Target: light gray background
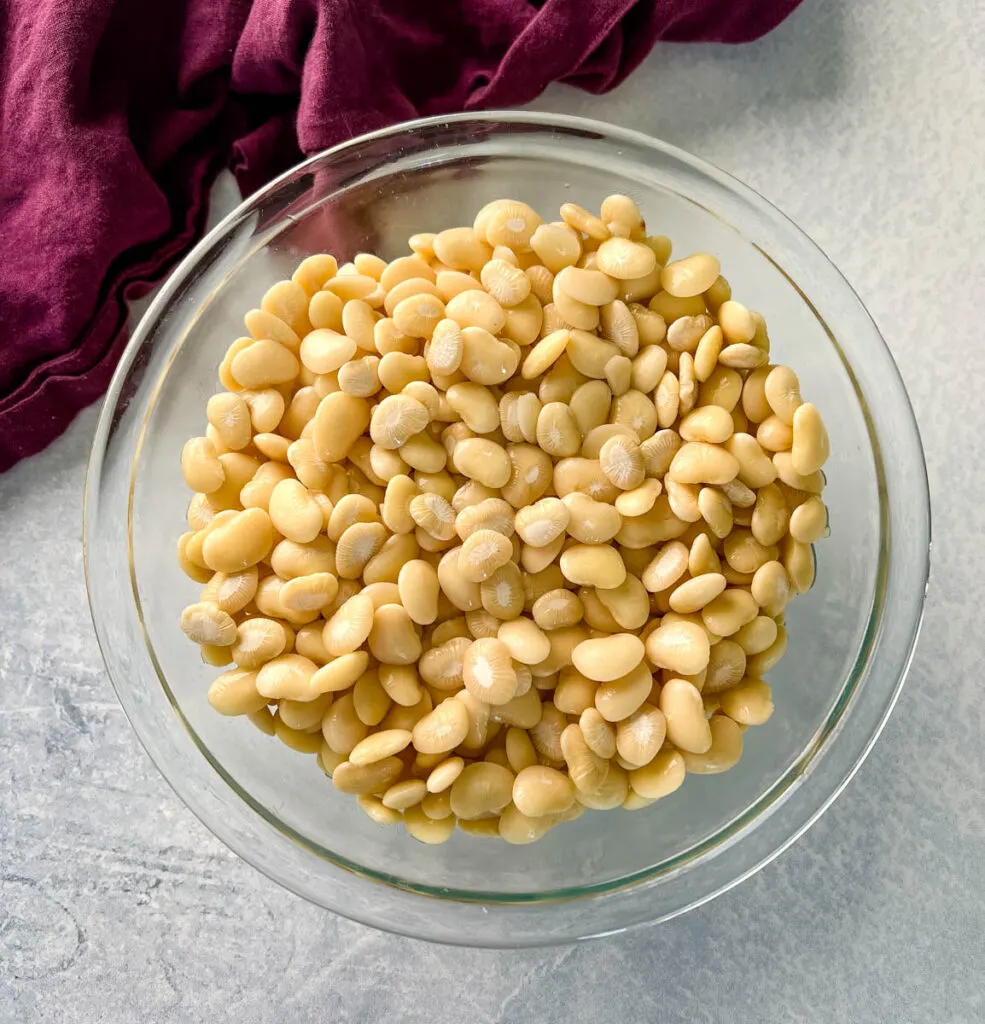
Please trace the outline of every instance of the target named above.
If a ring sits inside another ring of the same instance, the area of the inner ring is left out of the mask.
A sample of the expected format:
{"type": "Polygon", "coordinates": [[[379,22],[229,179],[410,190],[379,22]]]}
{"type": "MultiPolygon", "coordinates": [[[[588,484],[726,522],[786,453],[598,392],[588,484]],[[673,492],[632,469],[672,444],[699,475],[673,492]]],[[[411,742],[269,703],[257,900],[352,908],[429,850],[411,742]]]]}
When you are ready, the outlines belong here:
{"type": "Polygon", "coordinates": [[[751,881],[683,919],[624,937],[549,952],[497,953],[444,949],[376,933],[300,902],[233,857],[183,808],[144,755],[117,705],[92,635],[82,579],[80,508],[86,454],[95,420],[92,409],[50,450],[0,479],[0,1022],[325,1021],[494,1024],[541,1022],[967,1022],[985,1020],[985,842],[981,511],[985,505],[981,389],[985,374],[981,324],[985,275],[985,18],[981,4],[916,0],[807,0],[802,9],[769,38],[747,48],[660,47],[622,90],[600,99],[555,87],[536,108],[582,113],[648,131],[711,160],[762,191],[814,237],[852,281],[880,325],[901,367],[923,431],[935,505],[934,577],[922,639],[905,691],[880,743],[845,794],[805,838],[751,881]]]}

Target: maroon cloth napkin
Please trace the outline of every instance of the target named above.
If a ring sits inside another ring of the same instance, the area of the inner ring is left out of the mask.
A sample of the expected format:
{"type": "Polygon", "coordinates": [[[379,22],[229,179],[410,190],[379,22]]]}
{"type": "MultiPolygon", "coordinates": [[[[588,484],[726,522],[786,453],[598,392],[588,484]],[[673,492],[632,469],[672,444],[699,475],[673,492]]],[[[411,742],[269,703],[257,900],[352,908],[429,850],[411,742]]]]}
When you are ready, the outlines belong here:
{"type": "Polygon", "coordinates": [[[103,393],[126,341],[127,300],[140,296],[171,267],[203,230],[209,184],[219,167],[230,165],[246,194],[301,158],[361,132],[418,116],[526,103],[557,79],[598,94],[615,86],[638,64],[657,40],[744,42],[770,31],[799,0],[164,0],[0,0],[0,471],[39,451],[67,427],[76,413],[103,393]]]}

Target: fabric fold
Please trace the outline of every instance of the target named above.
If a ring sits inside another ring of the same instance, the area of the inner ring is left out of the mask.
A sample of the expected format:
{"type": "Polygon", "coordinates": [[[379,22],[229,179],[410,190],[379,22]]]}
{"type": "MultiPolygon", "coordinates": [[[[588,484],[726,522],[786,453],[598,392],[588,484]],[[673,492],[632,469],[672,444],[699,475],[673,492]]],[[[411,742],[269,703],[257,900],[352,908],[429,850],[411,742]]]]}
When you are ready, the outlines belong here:
{"type": "Polygon", "coordinates": [[[103,393],[126,342],[127,301],[141,296],[166,274],[202,233],[210,184],[220,167],[230,166],[245,195],[308,155],[368,130],[420,116],[512,106],[530,102],[555,80],[598,93],[618,86],[659,40],[741,43],[764,35],[792,11],[799,0],[436,0],[179,0],[149,5],[140,0],[0,0],[0,471],[41,450],[65,429],[77,413],[103,393]]]}

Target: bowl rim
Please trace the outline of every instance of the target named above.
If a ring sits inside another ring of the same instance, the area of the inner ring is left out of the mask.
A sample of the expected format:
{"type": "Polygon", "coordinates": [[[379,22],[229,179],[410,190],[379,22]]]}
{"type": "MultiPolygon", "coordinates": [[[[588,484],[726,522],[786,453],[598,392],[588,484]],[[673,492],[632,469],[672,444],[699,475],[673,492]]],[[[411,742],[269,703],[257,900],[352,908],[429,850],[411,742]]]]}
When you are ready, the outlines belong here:
{"type": "MultiPolygon", "coordinates": [[[[146,743],[140,727],[128,708],[123,691],[111,669],[100,631],[90,567],[88,537],[90,529],[91,494],[98,485],[113,413],[130,370],[139,351],[151,329],[168,307],[180,286],[202,258],[227,231],[229,227],[246,215],[251,207],[277,191],[283,183],[326,159],[370,142],[407,134],[419,133],[430,128],[449,128],[466,124],[496,128],[523,125],[545,130],[557,129],[596,134],[600,138],[609,142],[625,141],[641,147],[658,150],[688,165],[697,172],[715,181],[762,211],[782,220],[787,229],[807,242],[814,255],[823,260],[855,298],[862,313],[872,322],[871,316],[848,282],[807,234],[756,191],[710,163],[674,146],[635,130],[612,126],[596,120],[567,115],[547,114],[531,111],[489,111],[480,114],[467,113],[425,118],[401,123],[353,138],[309,157],[283,173],[242,201],[194,246],[167,279],[135,328],[110,384],[97,427],[87,473],[84,506],[83,545],[87,592],[98,641],[115,690],[139,739],[165,779],[186,806],[215,834],[236,853],[280,884],[286,884],[251,857],[250,853],[223,833],[209,817],[203,813],[163,768],[146,743]]],[[[698,906],[733,887],[778,856],[813,824],[843,790],[865,759],[881,732],[898,697],[912,659],[922,620],[930,562],[930,505],[925,462],[917,424],[901,378],[886,344],[876,325],[872,324],[873,332],[882,345],[883,353],[896,378],[896,384],[916,442],[915,450],[919,456],[918,483],[922,492],[923,502],[920,510],[926,519],[926,525],[920,536],[926,536],[926,543],[919,545],[920,564],[918,570],[922,591],[916,615],[909,631],[898,677],[887,697],[878,721],[864,745],[842,777],[806,820],[782,841],[750,867],[703,896],[654,919],[665,920],[698,906]]],[[[538,893],[536,902],[543,903],[562,897],[567,900],[589,899],[624,890],[658,877],[663,877],[680,866],[690,866],[740,840],[750,823],[763,817],[777,801],[797,786],[804,773],[796,770],[800,766],[807,766],[823,750],[827,750],[834,730],[843,712],[844,701],[839,699],[829,715],[828,720],[814,735],[791,767],[741,813],[709,837],[665,863],[607,883],[568,890],[538,893]]],[[[432,890],[427,887],[411,885],[351,863],[328,851],[331,864],[357,874],[368,882],[413,892],[423,897],[438,897],[452,905],[468,902],[490,903],[494,905],[512,905],[525,894],[489,893],[448,889],[432,890]]],[[[874,430],[870,422],[870,439],[873,443],[873,456],[880,473],[880,508],[884,513],[886,508],[885,482],[882,478],[883,464],[874,430]]],[[[247,803],[270,823],[296,841],[299,837],[295,832],[270,817],[255,801],[248,799],[247,803]]],[[[866,665],[875,637],[862,643],[849,679],[854,678],[857,665],[866,665]]],[[[387,927],[369,915],[361,915],[346,908],[332,905],[333,911],[379,927],[387,927]]],[[[846,356],[841,352],[842,360],[854,383],[864,412],[868,409],[846,356]]],[[[869,621],[881,606],[877,586],[869,621]]],[[[214,768],[218,766],[195,736],[195,742],[214,768]]],[[[152,658],[170,699],[170,692],[157,665],[152,648],[147,644],[152,658]]],[[[398,933],[424,937],[420,933],[397,928],[398,933]]],[[[325,853],[320,854],[308,840],[307,848],[324,859],[325,853]]],[[[638,927],[651,922],[638,920],[627,927],[638,927]]],[[[242,788],[233,784],[232,789],[242,798],[242,788]]],[[[220,775],[227,784],[232,780],[220,769],[220,775]]],[[[842,697],[851,686],[845,684],[841,692],[842,697]]],[[[134,458],[139,457],[139,440],[134,458]]],[[[330,905],[329,901],[316,900],[326,906],[330,905]]],[[[466,944],[473,944],[471,938],[463,940],[466,944]]],[[[832,336],[831,341],[839,347],[836,339],[832,336]]],[[[804,299],[810,304],[810,300],[801,292],[804,299]]],[[[146,414],[153,409],[153,401],[146,414]]],[[[133,539],[128,530],[128,541],[133,539]]],[[[179,709],[179,720],[184,721],[179,709]]],[[[131,499],[133,481],[131,477],[131,499]]]]}

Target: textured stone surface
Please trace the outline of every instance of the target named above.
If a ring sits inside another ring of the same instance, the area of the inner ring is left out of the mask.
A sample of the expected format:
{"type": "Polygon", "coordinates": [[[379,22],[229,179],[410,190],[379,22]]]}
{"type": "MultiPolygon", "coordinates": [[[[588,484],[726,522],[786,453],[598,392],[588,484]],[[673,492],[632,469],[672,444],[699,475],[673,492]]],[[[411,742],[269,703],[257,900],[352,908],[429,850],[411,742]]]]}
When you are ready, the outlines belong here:
{"type": "Polygon", "coordinates": [[[981,798],[985,759],[979,603],[983,598],[979,510],[985,506],[985,421],[970,380],[985,374],[979,326],[985,243],[985,19],[980,5],[914,4],[904,0],[811,0],[772,37],[746,49],[662,47],[620,93],[598,100],[557,88],[538,107],[589,114],[651,132],[710,159],[761,190],[808,231],[847,274],[883,329],[907,382],[924,434],[936,507],[934,575],[924,632],[907,686],[881,741],[846,793],[811,831],[775,863],[729,894],[673,923],[631,935],[560,950],[518,953],[447,950],[377,933],[322,912],[279,890],[228,852],[182,807],[140,749],[116,703],[93,640],[82,580],[79,512],[88,442],[96,419],[90,410],[54,449],[0,478],[3,555],[0,559],[0,1020],[3,1024],[319,1020],[406,1024],[635,1021],[955,1024],[985,1019],[985,806],[981,798]]]}

